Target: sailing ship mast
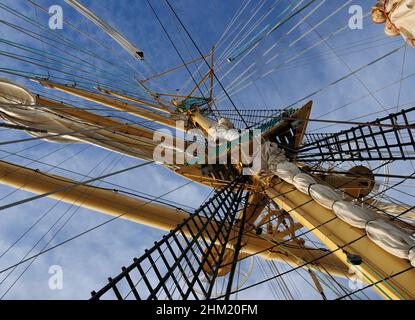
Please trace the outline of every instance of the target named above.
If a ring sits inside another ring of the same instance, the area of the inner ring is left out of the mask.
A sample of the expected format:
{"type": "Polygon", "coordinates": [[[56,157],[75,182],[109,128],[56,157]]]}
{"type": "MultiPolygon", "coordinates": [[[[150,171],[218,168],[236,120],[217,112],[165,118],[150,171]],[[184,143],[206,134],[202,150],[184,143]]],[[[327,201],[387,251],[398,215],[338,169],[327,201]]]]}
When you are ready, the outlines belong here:
{"type": "MultiPolygon", "coordinates": [[[[238,110],[233,110],[250,129],[257,128],[263,131],[262,140],[269,146],[277,145],[286,158],[271,168],[269,159],[266,178],[259,173],[246,177],[241,174],[244,166],[240,163],[232,164],[165,164],[166,168],[179,175],[216,190],[215,194],[194,212],[176,209],[90,185],[95,179],[81,182],[0,161],[0,183],[36,194],[26,200],[47,197],[73,203],[92,210],[162,230],[169,233],[115,278],[110,278],[108,285],[91,295],[96,300],[111,292],[119,299],[125,298],[120,285],[125,282],[128,295],[132,294],[137,299],[154,299],[161,295],[169,299],[228,298],[237,291],[234,286],[236,265],[251,256],[288,263],[293,269],[304,268],[309,270],[315,285],[319,287],[314,271],[348,279],[351,269],[361,274],[366,286],[372,287],[383,297],[394,299],[415,299],[415,270],[411,265],[411,253],[414,248],[408,243],[409,258],[395,253],[380,240],[376,243],[366,230],[352,225],[333,208],[338,201],[348,204],[347,210],[365,210],[376,216],[366,224],[376,220],[386,221],[393,231],[402,232],[403,243],[412,228],[394,216],[392,220],[371,202],[365,199],[375,188],[375,173],[367,167],[355,166],[345,173],[316,168],[314,164],[362,160],[378,160],[391,161],[414,159],[413,155],[407,153],[405,148],[415,148],[413,124],[410,120],[415,110],[408,109],[371,122],[360,123],[350,129],[305,141],[309,122],[314,121],[311,117],[312,101],[300,107],[274,111],[259,122],[255,118],[261,111],[252,110],[251,127],[238,110]],[[311,177],[316,181],[307,185],[306,191],[278,171],[278,165],[290,164],[306,178],[311,177]],[[313,190],[313,185],[336,191],[343,198],[334,200],[329,209],[320,203],[328,196],[313,190]],[[327,249],[309,247],[298,230],[304,228],[316,237],[327,249]],[[213,287],[218,277],[225,277],[227,281],[225,293],[215,297],[213,287]],[[157,280],[155,284],[150,281],[146,268],[153,272],[157,280]],[[142,282],[138,287],[131,279],[136,272],[142,282]],[[179,279],[186,276],[185,267],[191,270],[189,280],[179,279]],[[204,277],[208,285],[200,280],[204,277]],[[161,260],[155,261],[157,255],[161,260]]],[[[128,114],[138,120],[145,120],[166,128],[177,129],[178,119],[186,123],[182,130],[200,128],[207,139],[212,128],[218,126],[214,105],[214,85],[220,82],[215,73],[215,48],[210,53],[167,71],[140,81],[138,85],[145,88],[151,99],[145,99],[99,86],[87,89],[38,77],[29,77],[43,87],[128,114]],[[201,60],[208,63],[208,70],[185,96],[172,92],[154,92],[146,86],[147,81],[184,67],[201,60]],[[208,83],[208,97],[198,96],[197,90],[208,83]]],[[[153,140],[154,130],[133,124],[127,124],[38,95],[34,95],[24,87],[8,81],[0,81],[3,102],[14,101],[7,106],[2,106],[2,116],[7,122],[24,129],[35,138],[61,142],[65,139],[91,144],[135,158],[153,162],[154,151],[158,144],[153,140]],[[26,115],[34,111],[42,116],[32,118],[26,115]]],[[[175,159],[185,155],[187,143],[175,135],[173,139],[175,159]]],[[[310,6],[311,2],[295,12],[299,14],[310,6]]],[[[410,208],[400,210],[400,214],[412,213],[410,208]]],[[[250,49],[246,48],[237,54],[243,54],[250,49]]],[[[83,10],[91,18],[92,12],[83,10]]],[[[78,1],[66,1],[74,5],[78,1]]]]}

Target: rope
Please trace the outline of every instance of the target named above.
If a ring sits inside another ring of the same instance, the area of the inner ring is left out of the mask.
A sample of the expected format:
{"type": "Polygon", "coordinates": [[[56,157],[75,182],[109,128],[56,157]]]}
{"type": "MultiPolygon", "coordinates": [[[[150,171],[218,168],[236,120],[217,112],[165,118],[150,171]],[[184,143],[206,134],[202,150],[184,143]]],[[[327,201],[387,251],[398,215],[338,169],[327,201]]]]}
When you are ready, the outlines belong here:
{"type": "MultiPolygon", "coordinates": [[[[222,84],[220,80],[217,76],[215,72],[211,68],[209,64],[205,58],[202,59],[204,60],[206,65],[208,66],[214,77],[228,98],[236,112],[237,112],[243,122],[247,125],[244,119],[240,114],[238,109],[231,98],[228,94],[225,88],[222,84]]],[[[174,9],[168,0],[164,0],[169,7],[177,19],[189,38],[193,44],[195,46],[201,57],[204,57],[203,54],[196,43],[179,17],[174,9]]]]}
{"type": "Polygon", "coordinates": [[[252,39],[252,43],[248,44],[246,48],[242,48],[240,51],[236,52],[233,56],[228,58],[230,62],[234,60],[243,54],[249,49],[260,44],[263,41],[270,35],[278,29],[297,15],[303,11],[316,1],[317,0],[311,0],[305,5],[301,8],[292,14],[281,22],[280,22],[263,35],[261,36],[257,39],[252,39]]]}
{"type": "MultiPolygon", "coordinates": [[[[109,224],[109,223],[118,219],[129,213],[126,212],[119,215],[109,219],[101,223],[83,231],[83,232],[79,233],[74,236],[67,239],[53,246],[43,250],[34,255],[31,256],[19,262],[4,269],[0,270],[0,274],[1,274],[15,267],[33,259],[37,257],[53,250],[72,241],[81,237],[105,225],[109,224]]],[[[194,182],[190,181],[170,191],[163,194],[157,198],[163,197],[176,191],[194,182]]],[[[141,206],[145,206],[153,201],[148,201],[141,206]]]]}
{"type": "MultiPolygon", "coordinates": [[[[314,96],[331,87],[349,78],[359,72],[372,65],[376,64],[376,63],[381,61],[402,49],[406,45],[401,45],[403,46],[398,47],[376,59],[354,70],[352,70],[347,74],[340,78],[319,89],[292,103],[287,106],[287,108],[291,108],[305,100],[309,99],[314,96]]],[[[240,91],[247,86],[252,84],[252,82],[251,82],[246,85],[235,92],[232,94],[235,94],[240,91]]],[[[271,72],[268,72],[259,78],[263,78],[271,72]]]]}
{"type": "Polygon", "coordinates": [[[245,29],[251,21],[255,18],[257,14],[262,8],[265,5],[266,1],[262,0],[262,2],[260,2],[254,11],[254,13],[250,15],[250,17],[246,23],[244,24],[242,28],[238,28],[238,30],[239,30],[237,34],[233,36],[233,39],[229,42],[227,46],[223,51],[219,58],[221,59],[222,57],[227,55],[227,52],[232,50],[233,47],[237,46],[239,42],[237,40],[239,36],[245,29]]]}
{"type": "Polygon", "coordinates": [[[292,107],[301,102],[308,99],[321,92],[328,88],[337,84],[344,80],[345,80],[357,73],[372,65],[373,65],[382,60],[388,57],[402,49],[405,45],[398,47],[374,60],[354,70],[353,70],[344,76],[319,89],[300,99],[289,105],[288,107],[292,107]]]}
{"type": "MultiPolygon", "coordinates": [[[[24,256],[21,260],[27,257],[34,249],[46,236],[58,223],[63,218],[68,214],[75,203],[79,201],[80,198],[86,198],[87,193],[78,197],[77,200],[72,203],[70,207],[68,207],[65,211],[52,225],[43,235],[32,247],[24,256]]],[[[75,214],[82,206],[83,202],[81,202],[67,220],[65,220],[61,227],[57,230],[42,248],[43,249],[47,247],[49,243],[53,241],[57,235],[67,224],[70,220],[75,214]]],[[[32,264],[36,261],[36,257],[35,259],[31,260],[29,264],[20,274],[15,280],[3,294],[0,298],[1,301],[18,281],[28,270],[32,264]]],[[[90,170],[89,174],[98,166],[104,162],[108,157],[112,155],[112,153],[108,153],[97,165],[97,166],[90,170]]],[[[16,266],[4,277],[0,283],[0,285],[10,276],[17,267],[16,266]]],[[[108,169],[111,163],[111,161],[102,172],[103,173],[108,169]]]]}
{"type": "Polygon", "coordinates": [[[92,22],[101,29],[118,43],[122,47],[134,57],[140,60],[144,60],[144,53],[130,42],[116,30],[103,20],[87,8],[75,0],[65,0],[66,3],[72,7],[81,14],[92,22]]]}
{"type": "Polygon", "coordinates": [[[243,12],[249,4],[252,1],[250,0],[247,1],[245,0],[246,3],[242,2],[242,4],[241,5],[228,25],[225,29],[221,36],[214,47],[219,48],[232,33],[228,33],[230,34],[225,38],[224,39],[225,34],[227,34],[230,29],[235,22],[243,12]]]}

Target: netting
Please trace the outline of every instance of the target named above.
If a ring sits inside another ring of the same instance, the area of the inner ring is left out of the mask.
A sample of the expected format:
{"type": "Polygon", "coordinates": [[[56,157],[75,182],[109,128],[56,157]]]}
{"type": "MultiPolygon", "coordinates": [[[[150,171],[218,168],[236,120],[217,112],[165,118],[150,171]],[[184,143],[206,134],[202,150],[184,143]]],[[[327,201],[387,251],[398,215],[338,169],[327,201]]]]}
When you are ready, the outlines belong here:
{"type": "MultiPolygon", "coordinates": [[[[92,299],[111,298],[115,297],[120,300],[134,298],[138,300],[175,299],[185,300],[190,299],[211,298],[216,279],[225,257],[230,254],[237,257],[238,252],[227,248],[227,243],[231,241],[235,248],[239,247],[236,242],[241,241],[239,236],[235,242],[233,228],[237,220],[237,213],[243,210],[243,187],[240,183],[242,178],[237,178],[225,188],[217,191],[210,199],[160,241],[155,243],[154,247],[147,251],[138,259],[134,259],[134,263],[127,268],[123,267],[123,272],[113,279],[109,277],[109,284],[99,291],[92,293],[92,299]]],[[[235,271],[233,266],[231,274],[235,271]]],[[[239,225],[241,231],[243,226],[239,225]]],[[[229,281],[233,282],[231,276],[229,281]]]]}

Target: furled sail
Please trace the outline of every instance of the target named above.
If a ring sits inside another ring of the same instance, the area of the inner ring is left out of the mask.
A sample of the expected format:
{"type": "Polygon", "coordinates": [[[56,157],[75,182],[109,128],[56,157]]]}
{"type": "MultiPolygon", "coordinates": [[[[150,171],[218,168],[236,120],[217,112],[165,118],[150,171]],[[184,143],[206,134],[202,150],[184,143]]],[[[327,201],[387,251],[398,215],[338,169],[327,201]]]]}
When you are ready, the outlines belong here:
{"type": "Polygon", "coordinates": [[[377,24],[385,24],[385,34],[391,37],[401,35],[410,46],[415,47],[415,0],[378,0],[376,4],[372,9],[372,21],[377,24]]]}
{"type": "Polygon", "coordinates": [[[116,30],[103,20],[91,11],[76,0],[65,0],[65,2],[71,6],[80,13],[104,31],[118,43],[127,51],[136,58],[140,60],[144,60],[144,54],[141,50],[136,47],[122,35],[116,30]]]}
{"type": "Polygon", "coordinates": [[[297,190],[308,195],[323,207],[329,209],[340,219],[352,226],[360,229],[364,229],[368,237],[381,248],[393,255],[404,259],[408,259],[413,266],[415,266],[415,238],[412,230],[408,230],[399,226],[391,221],[386,220],[386,217],[376,213],[372,210],[343,199],[342,195],[329,186],[321,184],[310,175],[302,172],[297,165],[285,159],[284,151],[279,148],[276,143],[267,142],[263,144],[262,156],[267,161],[267,166],[266,170],[274,174],[286,182],[293,185],[297,190]]]}
{"type": "Polygon", "coordinates": [[[22,126],[22,128],[35,128],[44,132],[36,132],[25,130],[31,135],[51,142],[64,143],[87,143],[132,157],[148,160],[152,160],[154,149],[156,145],[152,138],[153,134],[152,132],[136,126],[129,125],[107,118],[102,119],[101,117],[76,108],[62,108],[42,105],[29,91],[24,88],[9,81],[0,79],[0,118],[10,124],[22,126]]]}
{"type": "MultiPolygon", "coordinates": [[[[415,237],[412,230],[408,230],[399,226],[391,221],[386,220],[386,217],[366,207],[358,205],[344,199],[342,195],[336,191],[330,186],[322,184],[309,174],[302,172],[296,164],[287,160],[284,150],[280,149],[276,143],[267,141],[263,143],[262,148],[258,153],[261,158],[263,164],[262,171],[268,172],[277,176],[286,182],[293,185],[297,190],[308,195],[321,206],[330,210],[340,219],[352,226],[360,229],[364,229],[370,240],[371,240],[384,250],[397,257],[409,260],[412,265],[415,266],[415,237]]],[[[208,134],[215,132],[214,137],[220,137],[228,141],[237,138],[237,133],[228,119],[221,119],[221,122],[208,134]]],[[[388,206],[389,211],[395,212],[394,216],[398,216],[397,211],[401,214],[410,212],[410,208],[400,208],[396,206],[388,206]]],[[[406,219],[412,222],[411,216],[405,216],[406,219]]],[[[385,203],[383,207],[387,206],[385,203]]]]}
{"type": "MultiPolygon", "coordinates": [[[[25,88],[14,83],[4,79],[0,79],[0,118],[8,123],[29,128],[35,128],[46,132],[63,133],[71,130],[70,128],[65,126],[61,121],[54,121],[51,116],[46,115],[46,113],[40,112],[34,109],[36,100],[34,96],[25,88]]],[[[67,143],[73,143],[77,141],[77,138],[70,136],[56,136],[44,139],[52,142],[67,143]]],[[[41,134],[32,131],[28,131],[29,134],[35,136],[41,136],[46,134],[41,134]]]]}

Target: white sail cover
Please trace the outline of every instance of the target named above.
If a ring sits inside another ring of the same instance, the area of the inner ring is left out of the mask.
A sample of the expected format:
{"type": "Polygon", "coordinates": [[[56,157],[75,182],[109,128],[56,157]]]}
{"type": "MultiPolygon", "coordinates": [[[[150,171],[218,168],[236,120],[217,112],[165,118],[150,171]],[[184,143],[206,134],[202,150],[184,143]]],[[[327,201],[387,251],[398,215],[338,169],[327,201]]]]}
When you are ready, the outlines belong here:
{"type": "MultiPolygon", "coordinates": [[[[89,143],[106,149],[133,157],[148,160],[152,160],[155,143],[150,139],[125,133],[120,134],[116,132],[116,127],[112,128],[103,128],[91,123],[85,122],[68,115],[66,116],[59,114],[51,108],[36,105],[36,100],[29,91],[21,86],[7,80],[0,79],[0,119],[8,123],[25,127],[39,129],[47,131],[47,133],[41,133],[28,131],[27,133],[33,136],[38,137],[51,142],[64,143],[89,143]]],[[[121,126],[121,123],[115,122],[113,124],[121,126]]]]}
{"type": "Polygon", "coordinates": [[[218,122],[218,123],[212,126],[208,129],[208,133],[211,139],[214,140],[219,139],[223,139],[228,141],[232,141],[239,138],[240,133],[236,130],[231,122],[226,118],[221,118],[218,122]]]}
{"type": "MultiPolygon", "coordinates": [[[[49,132],[60,133],[71,131],[60,122],[54,121],[49,116],[44,113],[34,109],[35,103],[35,99],[29,91],[23,87],[5,79],[0,79],[0,118],[9,123],[30,128],[42,129],[49,132]]],[[[67,136],[49,138],[49,141],[64,143],[76,141],[75,137],[67,136]]],[[[31,132],[28,133],[35,136],[41,136],[42,134],[31,132]]]]}
{"type": "Polygon", "coordinates": [[[378,209],[382,211],[386,212],[390,215],[395,216],[399,216],[400,219],[403,220],[408,223],[415,224],[415,209],[405,205],[398,204],[385,202],[383,201],[376,201],[375,206],[378,209]]]}
{"type": "Polygon", "coordinates": [[[372,9],[372,22],[379,24],[385,24],[385,34],[392,37],[401,35],[410,46],[415,47],[415,0],[378,0],[376,4],[372,9]]]}
{"type": "Polygon", "coordinates": [[[399,227],[383,216],[367,208],[352,203],[352,202],[344,200],[342,195],[329,186],[318,183],[314,178],[307,174],[302,172],[295,164],[288,161],[282,157],[283,154],[275,143],[266,142],[263,146],[262,157],[267,157],[268,167],[263,169],[268,170],[286,182],[294,185],[297,190],[310,196],[318,203],[322,206],[332,211],[340,219],[352,226],[360,229],[364,229],[371,240],[386,251],[398,257],[410,260],[411,264],[415,267],[415,239],[413,231],[399,227]]]}
{"type": "Polygon", "coordinates": [[[23,87],[15,84],[12,82],[5,79],[0,78],[1,91],[0,92],[0,104],[15,104],[32,105],[35,103],[35,99],[29,91],[23,87]]]}
{"type": "MultiPolygon", "coordinates": [[[[352,226],[360,229],[364,229],[369,239],[388,252],[393,255],[410,261],[411,265],[415,267],[415,238],[413,230],[402,228],[387,220],[387,217],[365,207],[357,205],[345,200],[342,195],[329,186],[319,183],[311,176],[302,172],[297,165],[287,160],[283,150],[279,148],[277,144],[266,140],[262,145],[261,152],[262,172],[256,172],[257,176],[265,172],[270,172],[286,182],[295,186],[297,190],[312,197],[318,204],[330,210],[340,219],[352,226]]],[[[222,120],[208,132],[216,138],[218,136],[229,141],[237,138],[236,131],[228,120],[222,120]]],[[[403,209],[401,208],[395,208],[395,212],[403,209]]],[[[393,212],[393,208],[389,204],[389,209],[393,212]]]]}
{"type": "Polygon", "coordinates": [[[144,53],[130,42],[116,30],[103,20],[96,15],[91,11],[76,0],[65,0],[65,2],[71,6],[80,13],[104,31],[134,57],[141,60],[144,60],[144,53]]]}

